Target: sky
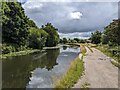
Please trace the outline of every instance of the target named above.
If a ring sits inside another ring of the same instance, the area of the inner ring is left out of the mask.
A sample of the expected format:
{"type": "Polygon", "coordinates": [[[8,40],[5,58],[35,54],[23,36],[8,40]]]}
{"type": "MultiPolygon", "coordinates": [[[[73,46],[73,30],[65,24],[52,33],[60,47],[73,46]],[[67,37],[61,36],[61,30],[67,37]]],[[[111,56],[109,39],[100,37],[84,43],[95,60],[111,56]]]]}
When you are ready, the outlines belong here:
{"type": "Polygon", "coordinates": [[[63,38],[64,37],[73,39],[74,38],[78,38],[85,39],[90,37],[91,33],[97,30],[103,31],[105,26],[107,26],[113,19],[117,19],[118,15],[118,5],[117,0],[108,0],[110,1],[106,0],[106,2],[100,2],[96,2],[92,0],[84,0],[84,3],[83,0],[79,0],[79,2],[73,2],[73,0],[67,0],[65,3],[65,0],[51,0],[51,2],[47,2],[46,0],[35,0],[37,1],[29,0],[22,0],[20,1],[24,4],[22,5],[25,10],[26,15],[35,22],[38,27],[41,27],[41,25],[45,25],[48,22],[52,23],[57,29],[58,27],[58,32],[61,38],[63,38]]]}

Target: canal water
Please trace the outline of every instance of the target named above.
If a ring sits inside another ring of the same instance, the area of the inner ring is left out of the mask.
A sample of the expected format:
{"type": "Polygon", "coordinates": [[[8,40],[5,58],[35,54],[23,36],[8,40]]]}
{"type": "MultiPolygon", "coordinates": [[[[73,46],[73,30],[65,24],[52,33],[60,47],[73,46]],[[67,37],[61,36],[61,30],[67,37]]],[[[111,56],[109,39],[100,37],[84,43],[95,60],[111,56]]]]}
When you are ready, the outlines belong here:
{"type": "Polygon", "coordinates": [[[69,67],[72,60],[77,57],[80,51],[79,47],[72,47],[64,46],[57,49],[47,50],[43,52],[39,53],[36,53],[28,55],[15,57],[11,57],[6,59],[2,61],[2,71],[3,69],[2,78],[2,84],[3,88],[53,88],[56,82],[56,81],[60,80],[61,77],[65,74],[69,67]]]}

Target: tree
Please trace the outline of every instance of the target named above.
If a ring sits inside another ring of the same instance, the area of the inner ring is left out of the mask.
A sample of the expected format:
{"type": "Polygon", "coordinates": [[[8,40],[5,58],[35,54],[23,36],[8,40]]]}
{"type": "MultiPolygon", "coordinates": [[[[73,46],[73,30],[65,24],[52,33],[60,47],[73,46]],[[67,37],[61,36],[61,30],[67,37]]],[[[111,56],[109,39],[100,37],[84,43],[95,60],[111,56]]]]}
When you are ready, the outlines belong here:
{"type": "Polygon", "coordinates": [[[29,47],[36,49],[42,49],[45,45],[47,37],[48,34],[44,31],[45,30],[34,28],[32,28],[28,31],[30,32],[29,41],[29,47]]]}
{"type": "Polygon", "coordinates": [[[81,43],[85,43],[87,41],[84,39],[80,39],[79,43],[80,42],[81,43]]]}
{"type": "Polygon", "coordinates": [[[42,26],[42,29],[48,33],[48,34],[46,42],[46,46],[50,46],[51,47],[52,46],[56,46],[59,42],[60,41],[59,34],[57,32],[58,29],[54,27],[51,23],[48,23],[44,26],[42,26]]]}
{"type": "Polygon", "coordinates": [[[102,33],[98,31],[97,31],[93,33],[92,33],[91,37],[92,43],[97,44],[99,44],[101,41],[101,35],[102,33]]]}
{"type": "Polygon", "coordinates": [[[67,39],[65,38],[63,38],[63,42],[64,44],[67,43],[67,39]]]}
{"type": "Polygon", "coordinates": [[[35,21],[31,20],[28,18],[27,22],[29,26],[29,27],[33,27],[38,28],[34,22],[35,21]]]}
{"type": "Polygon", "coordinates": [[[71,40],[71,43],[77,43],[77,41],[75,40],[71,40]]]}
{"type": "Polygon", "coordinates": [[[102,34],[101,40],[102,44],[108,44],[109,40],[107,36],[108,35],[102,34]]]}
{"type": "Polygon", "coordinates": [[[111,23],[106,27],[105,28],[104,35],[106,35],[106,36],[111,43],[115,44],[119,44],[120,46],[120,27],[119,22],[120,24],[120,19],[116,20],[112,20],[114,21],[111,23]]]}
{"type": "Polygon", "coordinates": [[[79,43],[80,41],[80,39],[79,38],[75,38],[73,39],[79,43]]]}
{"type": "Polygon", "coordinates": [[[63,43],[63,41],[64,40],[60,39],[60,43],[63,43]]]}
{"type": "Polygon", "coordinates": [[[16,44],[20,46],[21,45],[26,45],[27,43],[29,33],[28,30],[28,24],[26,23],[28,19],[24,12],[24,9],[22,8],[20,3],[16,2],[2,2],[2,42],[5,43],[11,43],[16,44]]]}

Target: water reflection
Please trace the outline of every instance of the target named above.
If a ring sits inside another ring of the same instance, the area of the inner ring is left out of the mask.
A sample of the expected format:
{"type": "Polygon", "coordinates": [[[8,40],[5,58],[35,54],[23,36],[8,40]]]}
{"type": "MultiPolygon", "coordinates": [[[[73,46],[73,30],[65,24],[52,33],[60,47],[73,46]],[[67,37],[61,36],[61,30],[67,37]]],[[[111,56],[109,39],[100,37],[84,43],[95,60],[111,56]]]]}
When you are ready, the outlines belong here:
{"type": "Polygon", "coordinates": [[[45,70],[47,69],[36,68],[33,72],[31,78],[30,76],[30,80],[27,86],[27,88],[53,88],[55,83],[56,83],[56,81],[60,79],[67,70],[68,69],[71,62],[78,54],[79,52],[79,48],[73,48],[67,47],[66,49],[65,45],[63,48],[60,48],[60,52],[59,57],[58,55],[56,62],[57,60],[58,65],[54,66],[54,67],[51,71],[45,70]]]}
{"type": "Polygon", "coordinates": [[[3,61],[2,64],[3,70],[2,77],[3,75],[2,80],[3,88],[12,88],[16,87],[17,88],[21,88],[26,87],[26,85],[29,81],[29,76],[30,78],[31,74],[30,72],[34,70],[34,69],[39,67],[40,68],[44,68],[48,70],[51,70],[54,66],[58,64],[56,61],[58,54],[59,56],[60,50],[58,49],[56,50],[47,50],[46,52],[42,53],[35,54],[31,55],[16,57],[13,57],[3,61]]]}
{"type": "Polygon", "coordinates": [[[72,60],[77,56],[80,51],[79,52],[79,48],[75,48],[67,47],[64,46],[59,49],[52,50],[48,50],[45,52],[39,53],[23,56],[9,58],[5,60],[3,60],[3,72],[2,74],[3,76],[2,80],[3,88],[26,88],[24,87],[31,88],[48,88],[53,87],[53,86],[56,82],[56,81],[60,79],[63,74],[65,73],[69,66],[72,60]]]}
{"type": "Polygon", "coordinates": [[[67,46],[63,46],[63,50],[66,50],[67,48],[67,46]]]}

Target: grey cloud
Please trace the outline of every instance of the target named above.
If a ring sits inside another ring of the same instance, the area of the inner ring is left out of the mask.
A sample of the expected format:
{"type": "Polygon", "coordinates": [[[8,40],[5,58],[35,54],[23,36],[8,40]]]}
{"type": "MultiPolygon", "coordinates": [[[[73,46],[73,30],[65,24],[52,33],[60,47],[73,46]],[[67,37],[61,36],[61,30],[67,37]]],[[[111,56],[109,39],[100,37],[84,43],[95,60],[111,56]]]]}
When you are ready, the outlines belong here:
{"type": "Polygon", "coordinates": [[[92,32],[81,32],[83,33],[77,32],[73,32],[75,33],[59,33],[60,37],[60,38],[64,38],[64,37],[68,39],[70,38],[71,39],[77,38],[84,39],[88,39],[90,37],[91,33],[92,32]]]}
{"type": "MultiPolygon", "coordinates": [[[[114,2],[76,2],[78,3],[74,2],[65,3],[49,2],[29,2],[28,0],[28,2],[23,5],[23,6],[28,17],[35,21],[38,26],[41,27],[41,25],[48,23],[46,22],[51,22],[54,26],[58,28],[59,32],[64,34],[65,33],[72,33],[77,32],[86,34],[84,33],[86,32],[92,32],[96,30],[97,29],[103,30],[104,27],[110,23],[113,19],[117,19],[118,15],[118,4],[114,2]],[[72,19],[69,14],[73,12],[78,12],[82,13],[82,15],[81,19],[72,19]],[[35,7],[36,6],[38,7],[35,7]]],[[[85,37],[84,34],[83,37],[85,37]]]]}

